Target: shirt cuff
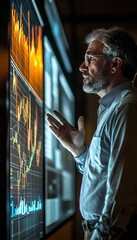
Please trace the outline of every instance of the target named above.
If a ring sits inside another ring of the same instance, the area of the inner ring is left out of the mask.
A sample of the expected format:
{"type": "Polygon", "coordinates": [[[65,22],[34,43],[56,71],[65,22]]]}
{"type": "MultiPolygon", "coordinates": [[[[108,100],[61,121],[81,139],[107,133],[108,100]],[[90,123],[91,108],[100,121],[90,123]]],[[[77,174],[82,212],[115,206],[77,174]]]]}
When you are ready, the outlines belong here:
{"type": "Polygon", "coordinates": [[[76,157],[74,157],[75,162],[78,163],[82,163],[80,164],[84,163],[88,152],[88,148],[86,148],[86,150],[80,155],[76,157]]]}
{"type": "Polygon", "coordinates": [[[76,166],[78,170],[82,175],[84,172],[85,163],[88,151],[88,147],[80,156],[74,158],[75,162],[76,162],[76,166]]]}
{"type": "Polygon", "coordinates": [[[108,222],[108,218],[106,216],[102,215],[99,220],[97,224],[95,226],[96,231],[97,231],[101,238],[99,239],[108,239],[108,238],[110,231],[110,227],[108,222]]]}

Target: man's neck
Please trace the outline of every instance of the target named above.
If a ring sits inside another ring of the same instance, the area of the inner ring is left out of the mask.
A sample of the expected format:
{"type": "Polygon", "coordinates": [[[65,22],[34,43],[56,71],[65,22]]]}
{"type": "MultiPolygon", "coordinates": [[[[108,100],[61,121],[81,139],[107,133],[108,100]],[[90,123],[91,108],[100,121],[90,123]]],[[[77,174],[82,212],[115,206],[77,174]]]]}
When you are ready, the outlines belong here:
{"type": "Polygon", "coordinates": [[[127,78],[121,77],[121,78],[116,80],[116,78],[114,81],[114,78],[106,88],[101,90],[101,91],[97,93],[100,97],[101,98],[105,96],[107,94],[115,87],[121,84],[122,83],[129,81],[127,78]]]}

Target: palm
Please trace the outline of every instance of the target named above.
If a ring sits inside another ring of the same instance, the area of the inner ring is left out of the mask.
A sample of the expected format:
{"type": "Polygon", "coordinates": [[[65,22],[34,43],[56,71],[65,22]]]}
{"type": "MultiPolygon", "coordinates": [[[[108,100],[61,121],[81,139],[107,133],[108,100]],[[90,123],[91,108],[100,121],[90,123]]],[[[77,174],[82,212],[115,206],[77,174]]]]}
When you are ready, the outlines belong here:
{"type": "Polygon", "coordinates": [[[83,147],[84,143],[85,136],[85,132],[82,117],[79,118],[78,123],[78,129],[74,128],[71,124],[69,124],[61,114],[56,111],[54,111],[54,115],[55,114],[57,118],[54,118],[52,115],[48,114],[47,115],[47,119],[49,123],[49,126],[51,130],[56,137],[66,149],[73,153],[74,149],[79,149],[83,147]],[[58,121],[57,119],[58,117],[58,121]]]}

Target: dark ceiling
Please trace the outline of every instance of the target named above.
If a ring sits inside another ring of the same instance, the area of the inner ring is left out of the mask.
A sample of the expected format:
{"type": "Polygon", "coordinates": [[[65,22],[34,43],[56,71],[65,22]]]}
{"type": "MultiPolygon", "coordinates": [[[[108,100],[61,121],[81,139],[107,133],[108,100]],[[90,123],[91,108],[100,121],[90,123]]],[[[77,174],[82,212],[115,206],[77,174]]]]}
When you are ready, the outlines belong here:
{"type": "Polygon", "coordinates": [[[105,0],[55,0],[63,26],[69,45],[69,52],[74,71],[74,80],[76,83],[77,95],[80,99],[82,95],[81,86],[81,76],[79,72],[79,66],[83,60],[84,53],[86,48],[84,41],[85,36],[93,29],[102,27],[106,28],[114,26],[118,26],[125,27],[130,30],[133,34],[137,35],[137,0],[117,0],[113,1],[105,0]]]}

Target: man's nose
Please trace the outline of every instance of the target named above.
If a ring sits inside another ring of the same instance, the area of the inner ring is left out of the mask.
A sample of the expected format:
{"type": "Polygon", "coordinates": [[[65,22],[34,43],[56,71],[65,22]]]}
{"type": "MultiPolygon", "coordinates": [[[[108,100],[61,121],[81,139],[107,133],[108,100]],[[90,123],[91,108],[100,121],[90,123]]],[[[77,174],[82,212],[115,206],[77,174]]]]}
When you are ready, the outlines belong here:
{"type": "Polygon", "coordinates": [[[80,65],[79,70],[81,72],[87,71],[87,65],[86,67],[84,60],[83,63],[80,65]]]}

